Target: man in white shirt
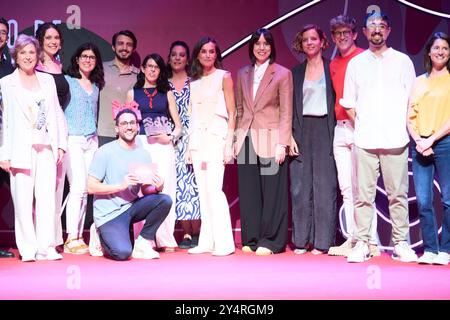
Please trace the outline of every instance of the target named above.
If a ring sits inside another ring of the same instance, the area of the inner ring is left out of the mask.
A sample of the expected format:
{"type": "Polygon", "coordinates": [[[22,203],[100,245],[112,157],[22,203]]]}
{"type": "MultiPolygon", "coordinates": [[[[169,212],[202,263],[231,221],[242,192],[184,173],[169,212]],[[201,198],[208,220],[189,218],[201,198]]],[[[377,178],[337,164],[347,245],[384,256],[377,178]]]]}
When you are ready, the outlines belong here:
{"type": "Polygon", "coordinates": [[[414,65],[408,56],[387,46],[386,41],[391,31],[388,17],[383,13],[372,12],[366,16],[363,32],[369,43],[369,49],[355,57],[348,64],[344,85],[344,93],[340,103],[346,110],[350,118],[355,120],[354,138],[356,149],[356,162],[358,183],[355,210],[357,229],[356,235],[357,243],[347,258],[347,262],[361,262],[370,259],[368,244],[370,237],[370,228],[374,212],[372,206],[376,193],[376,187],[380,169],[383,174],[383,179],[389,202],[389,208],[392,225],[392,238],[394,245],[393,259],[408,262],[417,261],[417,256],[406,241],[409,230],[408,199],[408,147],[409,139],[406,127],[406,117],[408,98],[415,76],[414,65]]]}

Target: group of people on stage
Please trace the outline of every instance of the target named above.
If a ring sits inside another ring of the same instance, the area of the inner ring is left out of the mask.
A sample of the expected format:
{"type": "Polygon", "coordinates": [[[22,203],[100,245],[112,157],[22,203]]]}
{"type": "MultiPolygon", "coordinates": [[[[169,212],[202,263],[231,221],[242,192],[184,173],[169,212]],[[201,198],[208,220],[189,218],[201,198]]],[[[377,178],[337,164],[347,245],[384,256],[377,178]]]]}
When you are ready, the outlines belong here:
{"type": "MultiPolygon", "coordinates": [[[[204,36],[194,46],[191,57],[188,44],[176,40],[170,47],[167,62],[156,52],[145,56],[139,69],[132,65],[131,60],[138,41],[130,30],[119,31],[111,38],[115,60],[102,62],[99,50],[93,42],[80,45],[72,56],[69,68],[64,73],[58,56],[63,41],[61,33],[53,23],[43,23],[34,36],[19,35],[12,50],[13,68],[2,53],[0,85],[3,105],[0,167],[9,174],[15,214],[16,241],[22,261],[63,259],[57,248],[62,245],[65,253],[103,255],[116,260],[160,258],[160,252],[174,252],[178,246],[192,254],[210,253],[215,256],[225,256],[236,252],[227,198],[222,190],[225,164],[237,161],[242,243],[242,252],[263,256],[284,252],[288,243],[289,192],[292,205],[292,252],[345,256],[348,262],[363,262],[381,253],[377,245],[377,221],[375,203],[377,180],[381,171],[388,199],[392,226],[393,260],[446,265],[450,262],[450,41],[447,34],[437,31],[428,42],[424,57],[426,73],[417,77],[410,57],[386,45],[392,27],[385,13],[372,12],[366,16],[362,30],[370,46],[366,51],[356,46],[357,28],[355,19],[341,14],[330,21],[331,37],[339,53],[331,62],[322,56],[329,43],[324,31],[315,24],[306,24],[296,35],[291,48],[305,57],[302,63],[290,70],[276,63],[275,41],[269,29],[258,29],[252,34],[248,48],[250,63],[238,71],[236,89],[230,73],[222,68],[220,48],[214,38],[204,36]],[[412,138],[413,175],[425,253],[419,258],[407,242],[409,227],[408,200],[408,158],[409,134],[412,138]],[[341,246],[335,246],[337,185],[342,194],[349,237],[341,246]],[[439,238],[434,206],[433,183],[436,174],[439,178],[443,211],[442,232],[439,238]],[[89,246],[83,238],[88,193],[94,195],[94,223],[90,229],[89,246]],[[66,174],[70,185],[66,209],[66,239],[64,242],[61,224],[62,200],[66,174]],[[178,244],[173,234],[177,219],[183,230],[183,240],[178,244]],[[130,227],[134,230],[134,242],[130,237],[130,227]]],[[[9,30],[6,20],[0,18],[0,51],[5,48],[9,30]]],[[[12,253],[1,251],[0,256],[9,257],[12,253]]]]}

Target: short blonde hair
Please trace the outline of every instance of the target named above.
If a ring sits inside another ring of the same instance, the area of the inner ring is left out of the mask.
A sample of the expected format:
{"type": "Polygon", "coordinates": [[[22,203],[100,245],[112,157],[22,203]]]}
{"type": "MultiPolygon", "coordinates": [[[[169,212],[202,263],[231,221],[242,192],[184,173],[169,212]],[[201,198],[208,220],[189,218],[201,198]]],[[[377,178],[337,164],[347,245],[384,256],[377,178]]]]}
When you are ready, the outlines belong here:
{"type": "Polygon", "coordinates": [[[19,52],[26,46],[30,44],[33,44],[36,50],[37,58],[37,60],[40,60],[41,56],[41,49],[38,41],[35,37],[26,35],[24,34],[20,34],[16,40],[14,46],[11,51],[11,55],[14,61],[14,66],[18,68],[17,61],[17,57],[19,52]]]}

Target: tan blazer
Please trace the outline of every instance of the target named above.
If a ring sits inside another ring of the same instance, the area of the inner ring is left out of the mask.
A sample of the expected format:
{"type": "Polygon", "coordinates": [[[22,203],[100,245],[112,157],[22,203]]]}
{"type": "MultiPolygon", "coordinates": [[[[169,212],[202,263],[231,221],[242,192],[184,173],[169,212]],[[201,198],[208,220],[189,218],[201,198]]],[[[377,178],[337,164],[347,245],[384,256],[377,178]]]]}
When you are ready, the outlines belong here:
{"type": "MultiPolygon", "coordinates": [[[[23,88],[20,81],[18,68],[13,73],[1,79],[0,84],[3,101],[3,144],[0,148],[0,160],[10,160],[11,167],[26,169],[31,169],[31,158],[32,136],[33,126],[28,103],[23,97],[23,88]]],[[[56,161],[58,154],[58,148],[67,150],[67,126],[64,114],[59,104],[55,83],[52,76],[41,72],[35,72],[44,95],[46,111],[47,128],[53,153],[56,161]]]]}
{"type": "Polygon", "coordinates": [[[253,80],[254,66],[248,65],[239,70],[237,80],[237,92],[236,96],[237,102],[236,149],[237,155],[242,148],[246,135],[250,129],[252,141],[256,154],[261,157],[267,158],[275,156],[275,148],[278,143],[289,147],[292,129],[293,81],[291,71],[275,63],[270,64],[265,72],[257,91],[255,98],[253,100],[253,80]]]}

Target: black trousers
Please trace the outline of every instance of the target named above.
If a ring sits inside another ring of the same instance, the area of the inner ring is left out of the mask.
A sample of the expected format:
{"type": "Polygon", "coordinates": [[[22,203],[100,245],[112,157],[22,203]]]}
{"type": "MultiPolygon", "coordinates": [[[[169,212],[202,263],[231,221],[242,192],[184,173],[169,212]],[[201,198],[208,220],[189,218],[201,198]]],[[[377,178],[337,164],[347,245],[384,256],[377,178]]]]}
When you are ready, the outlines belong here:
{"type": "Polygon", "coordinates": [[[264,247],[269,249],[276,253],[284,252],[287,243],[288,233],[288,168],[287,159],[280,165],[276,164],[275,158],[262,158],[257,156],[248,135],[238,156],[238,173],[239,195],[241,226],[241,234],[243,245],[250,246],[254,251],[259,247],[264,247]]]}
{"type": "Polygon", "coordinates": [[[304,124],[302,132],[302,143],[299,147],[300,156],[290,162],[290,183],[292,207],[292,219],[293,225],[292,240],[296,248],[305,248],[309,242],[317,249],[326,251],[334,244],[336,227],[336,200],[337,174],[333,155],[331,151],[332,139],[329,135],[326,115],[325,117],[304,117],[304,124]]]}

